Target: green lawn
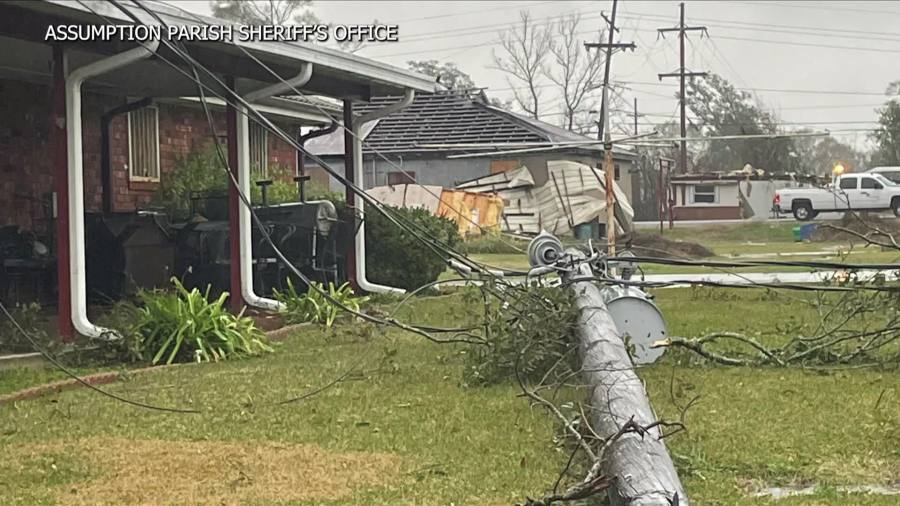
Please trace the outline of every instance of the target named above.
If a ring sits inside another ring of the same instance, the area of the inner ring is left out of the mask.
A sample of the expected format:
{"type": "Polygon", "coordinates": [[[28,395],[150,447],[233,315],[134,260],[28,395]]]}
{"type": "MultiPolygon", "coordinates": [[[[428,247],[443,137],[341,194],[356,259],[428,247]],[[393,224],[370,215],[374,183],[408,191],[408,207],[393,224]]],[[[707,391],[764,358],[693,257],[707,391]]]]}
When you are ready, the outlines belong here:
{"type": "MultiPolygon", "coordinates": [[[[567,457],[553,446],[554,420],[519,397],[514,384],[472,389],[460,384],[466,349],[463,345],[437,345],[395,331],[345,323],[331,332],[312,328],[288,339],[270,357],[184,367],[137,376],[106,388],[115,393],[148,402],[201,409],[201,415],[165,414],[126,406],[81,389],[0,408],[0,496],[5,504],[328,504],[510,504],[544,492],[553,482],[567,457]],[[360,369],[347,380],[305,401],[279,406],[272,404],[328,383],[361,359],[360,369]]],[[[699,394],[700,400],[687,414],[688,431],[667,441],[693,504],[771,504],[751,497],[757,487],[791,484],[886,484],[900,481],[900,374],[895,370],[847,370],[825,374],[798,370],[701,366],[677,362],[675,355],[640,371],[661,416],[677,416],[676,406],[699,394]]],[[[782,337],[777,329],[812,323],[812,314],[794,299],[751,290],[671,289],[654,292],[674,335],[696,335],[711,329],[756,333],[769,343],[782,337]]],[[[459,325],[477,318],[477,307],[467,307],[457,295],[418,300],[400,315],[436,325],[459,325]]],[[[841,496],[825,489],[815,495],[778,502],[789,505],[895,505],[896,497],[841,496]]],[[[0,386],[23,381],[12,372],[0,371],[0,386]]]]}
{"type": "MultiPolygon", "coordinates": [[[[900,252],[884,251],[876,247],[866,247],[838,241],[818,242],[794,242],[791,230],[793,225],[785,223],[770,224],[751,222],[752,223],[683,227],[664,231],[664,237],[669,239],[696,242],[709,248],[716,254],[708,260],[755,260],[812,261],[850,263],[900,263],[900,252]]],[[[490,266],[516,270],[527,270],[529,266],[526,253],[471,253],[470,258],[490,266]]],[[[722,272],[714,268],[704,267],[643,264],[645,274],[662,274],[722,272]]],[[[809,271],[806,267],[761,266],[736,269],[733,272],[788,272],[809,271]]],[[[455,277],[455,273],[448,270],[443,277],[455,277]]],[[[645,256],[656,256],[650,252],[645,256]]]]}

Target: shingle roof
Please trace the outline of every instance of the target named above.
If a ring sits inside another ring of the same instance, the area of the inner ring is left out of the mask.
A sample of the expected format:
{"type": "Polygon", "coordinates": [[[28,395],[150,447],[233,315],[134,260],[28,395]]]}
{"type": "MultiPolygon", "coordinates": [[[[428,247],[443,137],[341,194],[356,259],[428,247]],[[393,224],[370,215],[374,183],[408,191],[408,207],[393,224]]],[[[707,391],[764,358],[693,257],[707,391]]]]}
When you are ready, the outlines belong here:
{"type": "MultiPolygon", "coordinates": [[[[546,142],[552,140],[546,135],[513,121],[473,98],[467,93],[451,92],[430,94],[418,94],[412,104],[406,108],[382,119],[366,139],[367,144],[380,151],[422,151],[421,145],[433,144],[546,142]]],[[[401,97],[377,97],[366,103],[360,103],[356,110],[361,114],[398,101],[401,97]]]]}
{"type": "MultiPolygon", "coordinates": [[[[526,117],[486,104],[482,93],[450,90],[427,94],[417,94],[413,102],[406,108],[378,120],[376,124],[365,137],[364,153],[371,153],[374,149],[381,153],[432,152],[463,152],[461,148],[447,147],[422,147],[430,145],[486,144],[486,145],[510,143],[512,149],[523,143],[553,143],[565,141],[583,141],[592,139],[557,127],[541,121],[526,117]]],[[[318,155],[337,155],[343,153],[343,134],[331,139],[327,136],[314,139],[306,146],[318,155]]],[[[394,96],[372,97],[371,102],[361,102],[354,104],[356,114],[360,115],[399,101],[402,97],[394,96]]],[[[561,149],[579,149],[576,145],[561,149]]],[[[617,149],[617,154],[631,154],[617,149]]],[[[490,151],[485,151],[485,156],[490,156],[490,151]]]]}

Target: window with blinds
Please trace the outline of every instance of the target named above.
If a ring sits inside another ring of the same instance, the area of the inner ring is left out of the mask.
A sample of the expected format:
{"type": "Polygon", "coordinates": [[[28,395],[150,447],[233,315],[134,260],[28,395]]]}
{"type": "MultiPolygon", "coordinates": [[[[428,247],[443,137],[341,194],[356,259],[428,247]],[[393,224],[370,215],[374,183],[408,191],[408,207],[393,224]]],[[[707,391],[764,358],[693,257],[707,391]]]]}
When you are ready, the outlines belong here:
{"type": "Polygon", "coordinates": [[[249,137],[250,163],[251,173],[258,177],[267,178],[267,163],[268,159],[267,152],[267,130],[262,126],[255,122],[250,121],[249,137]]]}
{"type": "Polygon", "coordinates": [[[139,181],[159,181],[160,170],[159,159],[158,111],[156,107],[146,107],[128,113],[129,168],[129,175],[132,180],[139,181]]]}

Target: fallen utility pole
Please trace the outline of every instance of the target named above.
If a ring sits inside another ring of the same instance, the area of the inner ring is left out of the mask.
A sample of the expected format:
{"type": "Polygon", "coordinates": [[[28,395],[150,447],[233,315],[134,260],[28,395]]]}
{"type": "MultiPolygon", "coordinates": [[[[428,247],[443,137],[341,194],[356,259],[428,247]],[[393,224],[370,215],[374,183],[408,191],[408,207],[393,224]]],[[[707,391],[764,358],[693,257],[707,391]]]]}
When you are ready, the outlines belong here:
{"type": "Polygon", "coordinates": [[[643,383],[634,370],[634,364],[597,280],[593,264],[603,260],[600,251],[592,249],[590,259],[581,250],[573,248],[565,250],[557,238],[543,231],[530,242],[528,249],[529,262],[534,272],[550,269],[561,270],[563,284],[572,291],[578,316],[575,326],[575,336],[578,341],[583,379],[590,393],[590,408],[583,422],[590,425],[590,433],[599,440],[597,449],[584,449],[593,461],[585,477],[562,495],[551,495],[537,501],[530,500],[527,505],[544,506],[606,492],[611,506],[687,506],[688,500],[663,440],[662,427],[681,424],[668,424],[657,420],[651,406],[643,383]]]}
{"type": "Polygon", "coordinates": [[[579,314],[575,335],[579,340],[583,374],[591,393],[592,428],[602,438],[618,437],[609,443],[601,457],[600,472],[612,481],[608,493],[611,505],[652,506],[688,505],[687,497],[662,438],[662,432],[651,406],[642,381],[635,373],[631,358],[611,316],[591,268],[580,250],[570,249],[565,252],[570,258],[581,260],[573,270],[564,275],[564,282],[570,285],[579,314]],[[621,431],[628,424],[648,428],[644,431],[621,431]]]}

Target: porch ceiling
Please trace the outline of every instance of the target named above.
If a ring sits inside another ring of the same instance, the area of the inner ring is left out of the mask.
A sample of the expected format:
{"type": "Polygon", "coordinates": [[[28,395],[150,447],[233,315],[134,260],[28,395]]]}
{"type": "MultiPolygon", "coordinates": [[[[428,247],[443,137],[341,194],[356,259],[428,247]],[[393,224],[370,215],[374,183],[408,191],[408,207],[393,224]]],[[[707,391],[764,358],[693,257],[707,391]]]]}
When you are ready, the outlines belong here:
{"type": "MultiPolygon", "coordinates": [[[[314,63],[313,78],[302,88],[307,93],[332,97],[368,100],[373,95],[398,94],[409,88],[421,91],[434,91],[435,85],[432,78],[364,58],[311,44],[236,41],[232,43],[186,43],[187,49],[194,58],[221,77],[227,75],[235,76],[238,91],[243,94],[275,83],[279,80],[243,52],[248,51],[284,78],[292,77],[299,72],[303,63],[314,63]]],[[[49,81],[51,46],[43,41],[48,24],[102,24],[110,21],[121,25],[132,22],[111,3],[86,0],[82,3],[62,0],[26,1],[14,0],[0,5],[0,76],[33,81],[49,81]]],[[[190,77],[190,68],[183,64],[181,59],[162,45],[159,52],[160,56],[130,65],[124,69],[91,80],[84,86],[95,91],[134,96],[172,97],[197,96],[197,89],[190,77]],[[181,71],[173,68],[161,58],[178,63],[181,71]]],[[[75,68],[130,48],[135,44],[119,42],[97,42],[93,43],[66,43],[70,68],[75,68]]],[[[168,5],[144,1],[166,24],[183,25],[204,23],[223,24],[221,20],[190,15],[168,5]]],[[[160,23],[143,11],[126,2],[125,7],[144,23],[156,25],[160,23]]],[[[219,94],[223,91],[201,72],[202,80],[219,94]]]]}

